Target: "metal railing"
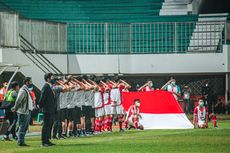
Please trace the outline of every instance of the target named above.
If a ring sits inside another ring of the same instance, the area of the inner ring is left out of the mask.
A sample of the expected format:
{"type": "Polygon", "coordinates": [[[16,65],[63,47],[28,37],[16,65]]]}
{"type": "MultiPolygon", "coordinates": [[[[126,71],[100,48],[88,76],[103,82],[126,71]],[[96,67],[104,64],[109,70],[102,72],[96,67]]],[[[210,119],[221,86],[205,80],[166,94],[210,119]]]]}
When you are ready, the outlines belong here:
{"type": "Polygon", "coordinates": [[[228,21],[188,22],[164,22],[142,23],[67,23],[67,24],[52,22],[33,20],[23,19],[19,18],[17,14],[13,14],[2,12],[0,14],[0,47],[20,47],[19,34],[20,34],[41,53],[60,53],[64,54],[68,53],[87,54],[134,54],[175,53],[198,52],[222,52],[222,43],[229,43],[230,39],[230,24],[228,21]]]}
{"type": "Polygon", "coordinates": [[[174,53],[197,52],[222,52],[222,45],[226,40],[225,34],[226,28],[226,22],[219,21],[215,22],[211,21],[212,22],[169,22],[147,23],[70,23],[67,25],[68,33],[68,52],[82,54],[126,54],[157,53],[174,53]]]}
{"type": "Polygon", "coordinates": [[[29,42],[21,35],[20,36],[20,48],[21,50],[29,60],[30,59],[42,72],[47,73],[52,72],[53,74],[57,74],[62,75],[63,73],[49,60],[41,53],[29,42]]]}

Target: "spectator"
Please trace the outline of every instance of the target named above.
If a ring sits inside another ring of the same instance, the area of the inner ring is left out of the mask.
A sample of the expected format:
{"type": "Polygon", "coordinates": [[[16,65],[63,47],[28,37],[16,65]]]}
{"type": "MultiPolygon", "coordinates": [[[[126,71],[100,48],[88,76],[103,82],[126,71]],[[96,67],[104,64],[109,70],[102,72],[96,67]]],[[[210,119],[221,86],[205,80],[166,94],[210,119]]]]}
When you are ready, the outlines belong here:
{"type": "Polygon", "coordinates": [[[33,103],[31,95],[30,97],[30,92],[28,87],[32,84],[32,81],[30,77],[27,77],[24,82],[24,84],[20,89],[14,106],[12,109],[12,111],[16,111],[18,116],[19,133],[18,140],[18,145],[21,146],[27,146],[29,145],[25,144],[25,135],[29,125],[31,111],[33,110],[33,103]]]}
{"type": "Polygon", "coordinates": [[[140,85],[138,84],[136,84],[135,91],[139,91],[138,90],[140,87],[140,85]]]}
{"type": "Polygon", "coordinates": [[[3,140],[8,141],[10,141],[9,134],[11,133],[14,140],[17,140],[16,131],[17,114],[16,112],[11,111],[12,108],[15,104],[15,100],[16,100],[19,89],[20,89],[19,86],[18,81],[17,83],[16,81],[11,83],[11,89],[6,93],[5,100],[7,102],[10,104],[6,109],[5,107],[6,120],[10,121],[9,122],[9,125],[4,137],[3,136],[3,140]]]}
{"type": "Polygon", "coordinates": [[[191,110],[190,112],[190,103],[191,89],[187,86],[189,85],[185,85],[182,93],[183,94],[184,106],[184,111],[186,114],[190,114],[191,110]]]}
{"type": "Polygon", "coordinates": [[[218,101],[216,105],[214,106],[214,110],[215,114],[221,114],[221,113],[225,114],[225,106],[223,102],[222,103],[221,99],[218,99],[218,101]]]}
{"type": "Polygon", "coordinates": [[[29,88],[30,94],[33,101],[33,108],[36,108],[31,112],[30,125],[33,125],[33,115],[34,117],[36,113],[37,115],[36,102],[36,97],[33,87],[33,86],[32,84],[29,88]]]}
{"type": "Polygon", "coordinates": [[[3,86],[0,90],[0,102],[3,102],[5,97],[5,95],[7,92],[7,87],[8,83],[6,81],[5,83],[4,81],[3,86]]]}
{"type": "Polygon", "coordinates": [[[209,83],[207,82],[206,81],[203,87],[202,86],[202,91],[201,91],[205,104],[206,107],[207,105],[209,113],[213,112],[212,111],[212,107],[211,96],[211,90],[209,86],[209,83]]]}
{"type": "Polygon", "coordinates": [[[38,104],[39,106],[39,108],[41,108],[44,115],[44,120],[42,130],[42,138],[41,136],[42,142],[42,146],[44,147],[48,147],[56,144],[54,144],[50,142],[52,126],[54,119],[55,114],[57,109],[57,104],[55,104],[55,97],[54,93],[52,89],[52,85],[51,82],[52,82],[54,78],[52,73],[47,73],[49,74],[45,74],[44,78],[46,82],[43,87],[41,91],[41,94],[40,99],[38,104]]]}

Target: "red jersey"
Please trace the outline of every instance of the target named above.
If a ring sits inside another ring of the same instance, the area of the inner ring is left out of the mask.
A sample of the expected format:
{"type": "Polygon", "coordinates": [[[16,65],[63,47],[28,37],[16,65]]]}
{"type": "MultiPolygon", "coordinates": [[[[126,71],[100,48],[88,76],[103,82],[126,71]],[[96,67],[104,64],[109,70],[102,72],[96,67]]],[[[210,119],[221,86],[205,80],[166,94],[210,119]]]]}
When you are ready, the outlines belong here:
{"type": "Polygon", "coordinates": [[[206,115],[208,112],[208,111],[207,107],[204,106],[200,107],[198,106],[194,108],[194,115],[196,118],[196,122],[203,121],[206,119],[206,115]]]}
{"type": "Polygon", "coordinates": [[[140,114],[140,109],[134,105],[131,105],[128,110],[126,118],[126,121],[128,121],[128,120],[132,115],[136,115],[140,114]]]}

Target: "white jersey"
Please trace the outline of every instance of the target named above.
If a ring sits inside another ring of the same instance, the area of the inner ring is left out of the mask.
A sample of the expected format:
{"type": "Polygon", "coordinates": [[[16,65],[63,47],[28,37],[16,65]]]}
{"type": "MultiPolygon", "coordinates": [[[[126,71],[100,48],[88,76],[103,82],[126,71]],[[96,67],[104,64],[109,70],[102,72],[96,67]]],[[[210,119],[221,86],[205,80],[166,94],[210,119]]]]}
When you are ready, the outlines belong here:
{"type": "Polygon", "coordinates": [[[204,107],[201,111],[198,107],[197,117],[198,121],[198,125],[203,124],[205,123],[206,119],[206,110],[204,107]]]}
{"type": "Polygon", "coordinates": [[[110,96],[111,100],[111,104],[114,106],[119,105],[121,105],[121,96],[120,89],[118,88],[113,88],[115,89],[111,89],[110,96]]]}
{"type": "Polygon", "coordinates": [[[80,99],[79,95],[79,91],[75,91],[73,97],[73,99],[75,103],[75,107],[81,107],[80,102],[80,101],[79,97],[80,99]]]}
{"type": "Polygon", "coordinates": [[[78,94],[79,98],[79,105],[81,108],[84,104],[85,97],[84,92],[84,90],[79,90],[78,94]]]}
{"type": "Polygon", "coordinates": [[[103,107],[103,101],[101,92],[95,92],[94,95],[94,104],[95,108],[99,108],[103,107]]]}
{"type": "MultiPolygon", "coordinates": [[[[175,85],[177,86],[174,86],[170,84],[166,86],[166,90],[170,92],[180,94],[181,92],[179,86],[175,85]]],[[[177,101],[178,99],[178,98],[176,94],[173,94],[173,96],[174,96],[177,101]]]]}
{"type": "Polygon", "coordinates": [[[84,106],[91,106],[91,98],[90,100],[91,96],[90,98],[91,94],[91,91],[89,90],[84,92],[86,93],[84,94],[85,98],[84,102],[84,106]]]}
{"type": "Polygon", "coordinates": [[[60,101],[60,109],[63,109],[67,108],[68,103],[67,100],[67,93],[60,93],[59,99],[60,101]]]}
{"type": "Polygon", "coordinates": [[[103,95],[104,104],[106,105],[110,104],[109,93],[108,92],[104,92],[103,95]]]}

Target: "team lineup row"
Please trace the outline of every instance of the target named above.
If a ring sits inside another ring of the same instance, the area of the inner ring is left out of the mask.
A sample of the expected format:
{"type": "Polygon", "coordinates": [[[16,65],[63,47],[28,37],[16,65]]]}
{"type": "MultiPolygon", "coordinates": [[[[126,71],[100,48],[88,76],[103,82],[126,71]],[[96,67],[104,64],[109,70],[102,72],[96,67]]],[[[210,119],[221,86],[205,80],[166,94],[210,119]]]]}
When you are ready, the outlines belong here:
{"type": "MultiPolygon", "coordinates": [[[[114,81],[108,80],[104,82],[101,80],[97,81],[93,81],[89,79],[76,79],[72,76],[68,76],[66,81],[61,80],[57,80],[52,82],[52,88],[55,94],[57,105],[56,104],[57,110],[53,132],[53,138],[56,138],[65,136],[80,135],[96,134],[100,133],[104,131],[112,132],[112,125],[114,117],[117,116],[120,131],[123,131],[122,126],[123,121],[126,121],[125,127],[143,129],[143,126],[140,125],[138,118],[141,117],[139,111],[139,107],[134,107],[132,112],[137,115],[131,117],[134,119],[135,117],[135,123],[130,120],[128,125],[128,118],[125,119],[126,113],[122,105],[122,92],[128,91],[131,87],[128,83],[123,80],[114,81]],[[59,126],[56,129],[55,126],[59,126]]],[[[134,102],[136,104],[140,103],[138,99],[134,102]]]]}

